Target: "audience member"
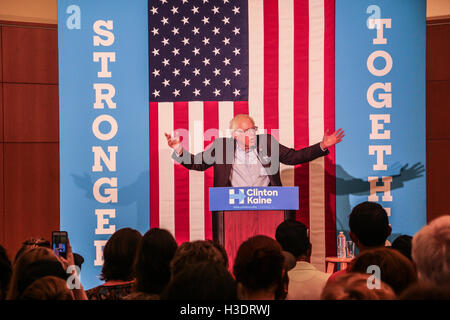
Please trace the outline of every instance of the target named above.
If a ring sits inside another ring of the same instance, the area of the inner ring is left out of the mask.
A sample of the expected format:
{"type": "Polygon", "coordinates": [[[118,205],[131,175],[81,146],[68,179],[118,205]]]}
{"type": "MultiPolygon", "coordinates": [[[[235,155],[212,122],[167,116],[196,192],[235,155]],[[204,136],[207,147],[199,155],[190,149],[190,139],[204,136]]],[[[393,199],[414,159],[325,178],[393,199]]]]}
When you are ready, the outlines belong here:
{"type": "Polygon", "coordinates": [[[238,298],[242,300],[274,300],[277,292],[279,292],[281,286],[283,286],[283,268],[284,258],[280,244],[276,241],[266,236],[258,235],[251,238],[241,244],[238,250],[234,263],[233,271],[238,285],[238,298]]]}
{"type": "Polygon", "coordinates": [[[428,282],[421,282],[419,281],[408,288],[399,296],[399,300],[450,300],[450,284],[446,284],[438,285],[428,282]]]}
{"type": "Polygon", "coordinates": [[[6,299],[7,294],[12,273],[12,267],[7,253],[4,247],[0,245],[0,301],[6,299]]]}
{"type": "Polygon", "coordinates": [[[74,263],[80,270],[81,271],[82,264],[84,263],[84,258],[80,254],[74,253],[73,252],[74,259],[74,263]]]}
{"type": "Polygon", "coordinates": [[[426,226],[421,229],[413,238],[412,243],[412,257],[417,269],[419,280],[426,281],[439,285],[450,283],[450,215],[444,215],[432,221],[426,226]]]}
{"type": "Polygon", "coordinates": [[[22,294],[19,299],[22,300],[75,300],[72,291],[68,287],[66,281],[59,277],[53,276],[46,276],[38,279],[31,283],[25,290],[22,294]]]}
{"type": "Polygon", "coordinates": [[[351,272],[367,273],[369,266],[375,266],[379,267],[381,280],[390,286],[394,291],[396,295],[401,294],[404,290],[417,281],[417,276],[415,268],[412,262],[399,252],[388,248],[379,248],[365,251],[355,258],[352,264],[351,272]]]}
{"type": "Polygon", "coordinates": [[[154,228],[145,233],[141,240],[138,249],[134,268],[136,277],[136,291],[124,297],[123,299],[130,300],[142,300],[159,299],[159,296],[168,284],[170,279],[170,262],[174,255],[177,248],[177,244],[171,233],[166,230],[157,228],[154,228]]]}
{"type": "Polygon", "coordinates": [[[411,261],[412,261],[411,251],[412,245],[412,237],[408,235],[399,235],[392,243],[391,248],[396,250],[402,254],[406,257],[411,261]]]}
{"type": "Polygon", "coordinates": [[[19,298],[29,284],[30,285],[34,280],[47,275],[51,275],[63,278],[63,280],[67,280],[67,275],[57,256],[53,252],[52,250],[44,247],[33,247],[23,251],[14,264],[10,285],[7,297],[8,300],[14,300],[19,298]]]}
{"type": "Polygon", "coordinates": [[[318,300],[325,285],[330,275],[320,271],[310,263],[311,251],[311,245],[308,236],[306,226],[301,222],[293,220],[286,220],[279,225],[276,230],[275,238],[281,245],[284,250],[290,253],[295,257],[296,263],[294,268],[288,272],[289,285],[286,300],[318,300]]]}
{"type": "Polygon", "coordinates": [[[216,241],[211,240],[207,240],[207,242],[210,242],[222,255],[224,261],[224,265],[227,270],[229,267],[229,262],[228,255],[225,249],[221,244],[216,241]]]}
{"type": "Polygon", "coordinates": [[[197,263],[188,264],[173,277],[162,295],[162,299],[169,300],[237,300],[236,284],[233,278],[227,269],[220,263],[213,261],[205,261],[197,263]]]}
{"type": "Polygon", "coordinates": [[[208,261],[220,264],[223,266],[225,265],[223,255],[210,241],[196,240],[198,241],[186,242],[182,243],[177,249],[174,256],[173,260],[171,262],[171,277],[174,277],[178,273],[184,268],[190,265],[208,261]]]}
{"type": "Polygon", "coordinates": [[[122,228],[114,233],[107,242],[104,248],[103,253],[104,262],[100,278],[106,282],[99,286],[85,292],[90,300],[118,300],[134,291],[134,274],[133,267],[136,254],[139,243],[142,237],[138,231],[130,228],[122,228]]]}
{"type": "Polygon", "coordinates": [[[22,254],[25,251],[32,248],[38,247],[42,247],[51,249],[51,245],[49,241],[43,238],[29,238],[23,242],[21,247],[20,248],[17,252],[15,256],[13,264],[15,264],[15,263],[22,254]]]}
{"type": "Polygon", "coordinates": [[[340,276],[335,281],[327,283],[322,293],[321,298],[323,300],[395,300],[395,294],[389,285],[380,280],[379,283],[379,287],[370,288],[367,284],[372,282],[370,278],[372,276],[368,274],[352,273],[348,273],[340,276]]]}
{"type": "MultiPolygon", "coordinates": [[[[367,250],[384,247],[387,239],[391,233],[392,229],[389,223],[387,212],[379,203],[365,201],[355,206],[350,214],[349,218],[350,238],[357,246],[360,254],[367,250]]],[[[341,270],[331,275],[328,282],[334,281],[337,277],[350,271],[352,267],[352,263],[349,263],[347,269],[341,270]]]]}

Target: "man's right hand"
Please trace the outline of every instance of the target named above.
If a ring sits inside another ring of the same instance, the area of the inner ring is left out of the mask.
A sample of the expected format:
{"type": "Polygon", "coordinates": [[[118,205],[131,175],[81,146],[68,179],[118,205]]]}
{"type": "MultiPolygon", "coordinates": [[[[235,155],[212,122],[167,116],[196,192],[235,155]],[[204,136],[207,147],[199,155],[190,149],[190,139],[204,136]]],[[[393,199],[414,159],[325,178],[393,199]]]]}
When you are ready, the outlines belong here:
{"type": "Polygon", "coordinates": [[[170,134],[166,133],[165,132],[165,136],[167,140],[169,147],[170,147],[176,151],[180,156],[182,152],[182,149],[180,141],[178,137],[176,138],[172,138],[170,134]]]}

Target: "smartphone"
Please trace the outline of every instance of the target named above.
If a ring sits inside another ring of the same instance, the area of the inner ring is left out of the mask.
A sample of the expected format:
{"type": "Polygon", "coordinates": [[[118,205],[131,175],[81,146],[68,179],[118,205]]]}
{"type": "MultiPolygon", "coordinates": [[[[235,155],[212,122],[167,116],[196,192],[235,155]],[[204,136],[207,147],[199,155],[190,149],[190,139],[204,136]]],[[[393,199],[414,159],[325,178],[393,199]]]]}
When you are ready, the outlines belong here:
{"type": "Polygon", "coordinates": [[[53,231],[52,234],[52,246],[53,250],[56,255],[61,257],[66,258],[67,250],[67,239],[68,239],[66,231],[53,231]]]}

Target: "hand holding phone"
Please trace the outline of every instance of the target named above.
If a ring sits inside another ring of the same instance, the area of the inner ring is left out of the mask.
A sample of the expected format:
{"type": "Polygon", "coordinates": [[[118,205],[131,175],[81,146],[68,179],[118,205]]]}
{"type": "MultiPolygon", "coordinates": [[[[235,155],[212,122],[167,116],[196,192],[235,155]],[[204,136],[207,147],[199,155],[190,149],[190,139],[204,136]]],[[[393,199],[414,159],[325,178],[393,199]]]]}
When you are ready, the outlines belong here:
{"type": "Polygon", "coordinates": [[[55,254],[60,257],[66,259],[67,255],[67,245],[68,239],[67,232],[65,231],[53,231],[52,234],[52,248],[55,254]]]}

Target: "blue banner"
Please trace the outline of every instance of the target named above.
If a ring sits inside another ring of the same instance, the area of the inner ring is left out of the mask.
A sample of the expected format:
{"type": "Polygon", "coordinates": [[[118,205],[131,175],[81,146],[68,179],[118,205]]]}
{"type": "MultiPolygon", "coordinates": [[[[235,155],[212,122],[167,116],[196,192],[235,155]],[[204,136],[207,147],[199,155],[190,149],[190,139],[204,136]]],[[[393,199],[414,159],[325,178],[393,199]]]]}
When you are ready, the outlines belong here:
{"type": "Polygon", "coordinates": [[[426,152],[425,107],[426,0],[360,0],[356,1],[336,0],[335,94],[336,112],[336,127],[344,127],[346,134],[344,141],[336,147],[336,179],[337,231],[348,231],[348,216],[354,206],[363,201],[372,201],[380,203],[388,212],[393,231],[390,241],[400,234],[414,235],[426,222],[426,180],[425,176],[426,152]]]}
{"type": "Polygon", "coordinates": [[[128,3],[121,1],[98,0],[94,1],[84,0],[63,1],[58,0],[59,85],[60,93],[60,229],[67,231],[73,250],[84,257],[81,278],[86,290],[101,283],[99,277],[103,260],[103,246],[113,232],[127,226],[143,233],[149,229],[149,164],[148,29],[147,0],[141,0],[128,3]]]}
{"type": "Polygon", "coordinates": [[[246,187],[242,188],[232,187],[218,187],[209,189],[209,211],[223,211],[246,210],[298,210],[299,206],[298,193],[298,187],[246,187]]]}

